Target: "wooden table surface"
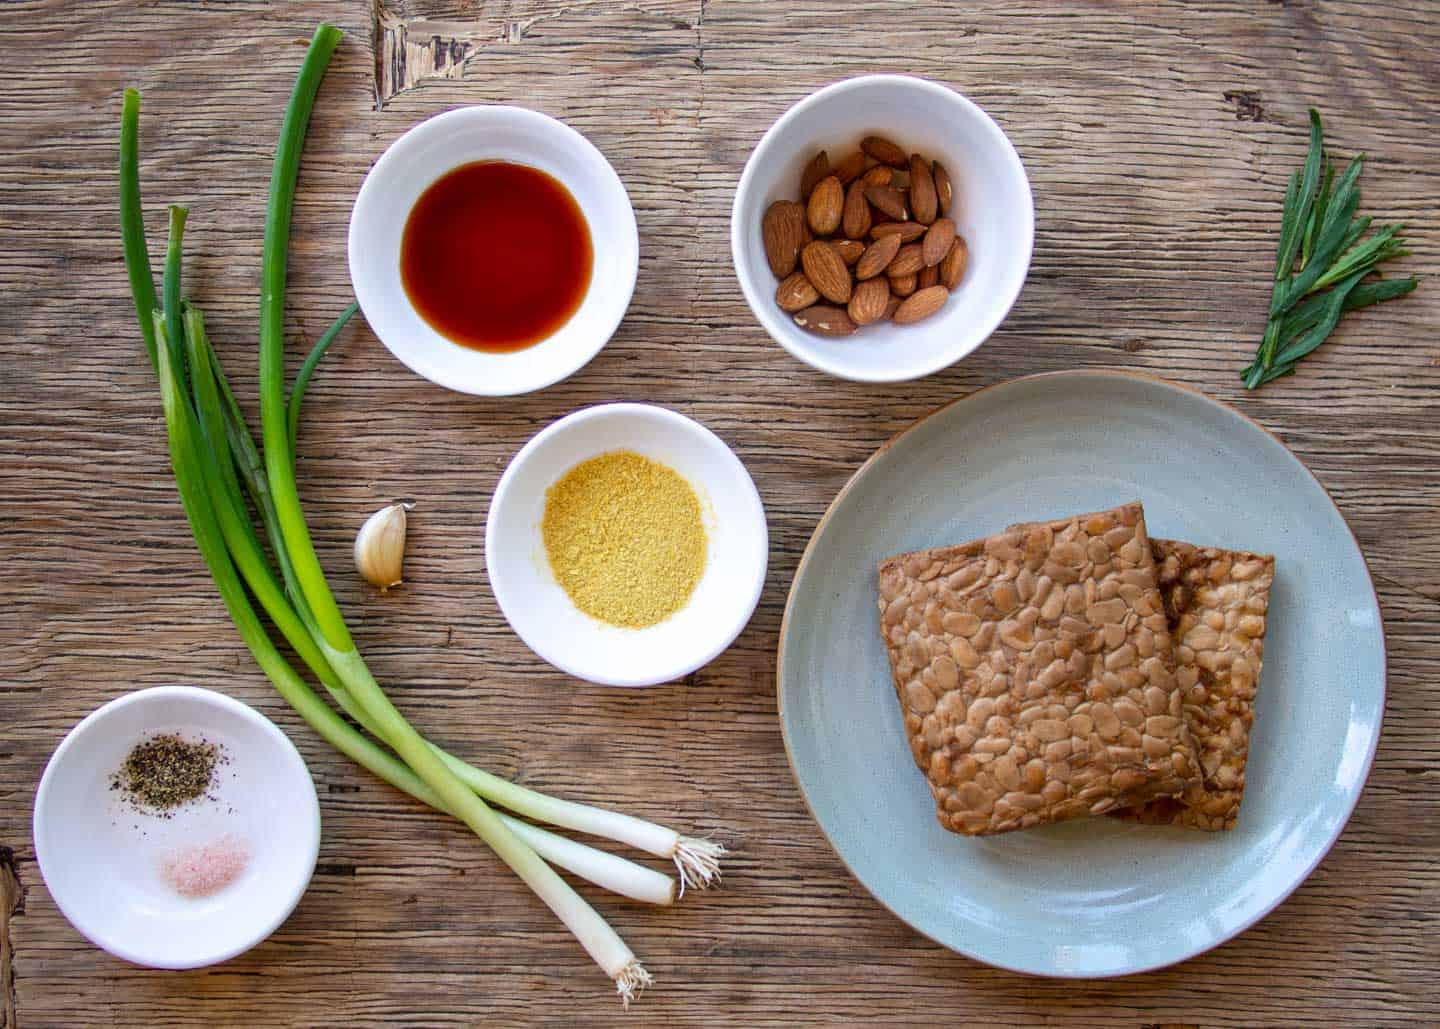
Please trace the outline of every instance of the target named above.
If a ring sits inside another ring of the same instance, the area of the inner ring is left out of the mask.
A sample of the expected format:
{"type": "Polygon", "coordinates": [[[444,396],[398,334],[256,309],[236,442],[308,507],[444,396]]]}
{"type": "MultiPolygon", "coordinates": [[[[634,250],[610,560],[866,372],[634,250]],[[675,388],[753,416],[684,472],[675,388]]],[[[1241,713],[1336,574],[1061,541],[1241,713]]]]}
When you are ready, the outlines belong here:
{"type": "Polygon", "coordinates": [[[0,497],[5,575],[0,664],[0,1025],[720,1025],[1044,1023],[1373,1024],[1440,1020],[1440,686],[1434,671],[1440,654],[1440,254],[1433,222],[1440,191],[1440,6],[1433,3],[916,3],[702,0],[343,2],[12,0],[4,5],[0,75],[0,497]],[[1280,435],[1329,488],[1364,546],[1381,598],[1390,648],[1389,707],[1374,772],[1344,836],[1307,882],[1256,928],[1181,966],[1115,981],[1047,982],[995,970],[939,948],[898,922],[849,877],[810,819],[787,766],[776,717],[773,656],[788,583],[818,517],[857,464],[925,411],[986,384],[1037,371],[1105,365],[1156,372],[1230,402],[1280,435]],[[520,103],[566,120],[603,150],[631,191],[642,237],[639,283],[626,321],[600,357],[563,384],[528,397],[488,401],[445,392],[406,372],[363,326],[349,329],[317,376],[303,432],[299,471],[307,512],[363,652],[417,725],[480,764],[544,790],[670,821],[733,846],[724,888],[660,911],[604,898],[598,902],[658,980],[626,1018],[601,974],[529,891],[474,838],[343,760],[287,709],[240,644],[194,547],[170,475],[155,382],[138,341],[118,244],[115,162],[121,88],[143,90],[142,173],[154,254],[168,201],[190,205],[188,283],[247,404],[254,399],[255,318],[263,207],[279,117],[311,28],[323,17],[348,31],[319,96],[301,177],[292,254],[291,359],[349,299],[344,240],[351,201],[373,158],[416,121],[459,104],[520,103]],[[870,71],[909,71],[954,85],[995,115],[1020,150],[1034,187],[1038,224],[1031,278],[1005,326],[968,361],[915,384],[867,387],[826,378],[791,359],[757,327],[729,267],[728,224],[734,186],[750,149],[784,108],[826,82],[870,71]],[[318,873],[292,918],[261,947],[216,969],[169,974],[132,967],[88,945],[59,914],[37,871],[29,824],[36,781],[61,734],[94,706],[136,688],[178,681],[215,687],[261,708],[293,736],[320,787],[324,829],[318,873]],[[751,470],[770,514],[770,574],[755,618],[728,653],[679,685],[636,692],[582,686],[542,664],[506,627],[487,584],[480,540],[488,499],[506,460],[544,423],[585,404],[622,399],[661,402],[702,420],[732,444],[751,470]],[[1409,224],[1418,294],[1356,315],[1293,377],[1246,395],[1235,377],[1261,333],[1282,192],[1304,153],[1309,104],[1320,105],[1336,152],[1368,152],[1364,209],[1409,224]],[[417,497],[405,587],[382,598],[349,575],[348,544],[364,516],[393,496],[417,497]]]}

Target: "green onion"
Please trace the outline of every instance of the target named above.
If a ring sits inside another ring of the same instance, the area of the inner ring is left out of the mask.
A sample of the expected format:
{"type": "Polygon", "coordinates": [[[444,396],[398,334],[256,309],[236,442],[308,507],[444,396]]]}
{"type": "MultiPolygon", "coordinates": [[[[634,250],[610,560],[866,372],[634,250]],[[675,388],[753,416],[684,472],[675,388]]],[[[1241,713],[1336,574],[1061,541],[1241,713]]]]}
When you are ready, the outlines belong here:
{"type": "Polygon", "coordinates": [[[551,862],[616,893],[661,905],[677,898],[676,883],[668,876],[490,809],[486,799],[538,820],[624,842],[676,862],[680,887],[718,882],[721,847],[635,818],[544,796],[473,767],[427,742],[391,703],[358,654],[311,543],[295,482],[294,454],[300,407],[314,368],[356,309],[352,303],[317,343],[285,402],[283,324],[289,227],[301,149],[315,95],[340,32],[322,24],[312,41],[287,109],[273,174],[263,262],[260,335],[262,443],[258,448],[205,331],[202,313],[182,297],[181,274],[185,210],[172,207],[161,297],[158,304],[143,232],[138,175],[138,94],[127,90],[121,121],[121,224],[127,270],[146,347],[156,366],[177,488],[201,553],[241,637],[286,701],[329,743],[394,786],[466,823],[550,906],[612,979],[626,1004],[651,978],[617,934],[546,862],[551,862]],[[279,651],[261,621],[252,599],[358,729],[345,721],[313,691],[279,651]],[[254,526],[260,521],[270,556],[254,526]]]}

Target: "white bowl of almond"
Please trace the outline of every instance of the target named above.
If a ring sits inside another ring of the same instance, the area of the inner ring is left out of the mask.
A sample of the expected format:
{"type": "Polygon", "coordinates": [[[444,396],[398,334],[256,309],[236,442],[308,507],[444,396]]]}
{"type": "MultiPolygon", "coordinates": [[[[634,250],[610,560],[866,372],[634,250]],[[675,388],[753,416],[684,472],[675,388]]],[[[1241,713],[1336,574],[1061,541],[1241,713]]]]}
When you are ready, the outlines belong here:
{"type": "Polygon", "coordinates": [[[979,107],[946,86],[905,75],[869,75],[832,84],[799,102],[777,120],[754,151],[741,176],[732,212],[731,241],[737,276],[750,307],[769,334],[797,359],[835,376],[865,382],[905,381],[937,372],[971,353],[1001,324],[1019,294],[1029,268],[1034,234],[1033,200],[1023,164],[1002,129],[979,107]]]}

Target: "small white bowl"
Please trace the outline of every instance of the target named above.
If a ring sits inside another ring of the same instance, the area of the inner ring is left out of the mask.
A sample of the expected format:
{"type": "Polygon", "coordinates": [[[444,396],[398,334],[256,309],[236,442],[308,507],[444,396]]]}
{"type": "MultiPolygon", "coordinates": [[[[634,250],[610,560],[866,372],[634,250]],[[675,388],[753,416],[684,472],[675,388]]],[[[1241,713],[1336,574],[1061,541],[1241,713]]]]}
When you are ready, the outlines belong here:
{"type": "Polygon", "coordinates": [[[353,289],[366,319],[382,343],[405,365],[431,381],[459,392],[483,395],[511,395],[542,389],[576,372],[601,350],[619,324],[633,295],[638,268],[638,231],[628,195],[615,170],[586,138],[565,124],[537,112],[510,106],[472,106],[441,113],[415,126],[391,144],[370,170],[355,201],[349,226],[348,257],[353,289]],[[588,224],[593,250],[593,271],[588,291],[574,315],[550,337],[530,347],[510,353],[490,353],[468,348],[444,337],[419,315],[407,296],[400,276],[400,250],[405,224],[416,201],[431,184],[460,165],[484,160],[507,161],[540,169],[561,182],[575,198],[588,224]]]}
{"type": "Polygon", "coordinates": [[[659,406],[617,402],[583,409],[556,421],[532,438],[513,458],[493,494],[486,526],[486,560],[493,593],[512,628],[537,655],[568,674],[602,685],[646,686],[681,678],[717,657],[739,635],[756,607],[765,579],[768,555],[768,533],[761,499],[744,465],[720,438],[694,420],[659,406]],[[597,455],[626,449],[668,465],[687,480],[700,500],[708,541],[706,568],[687,605],[657,625],[638,630],[613,627],[591,618],[577,609],[553,576],[540,531],[547,489],[574,466],[597,455]]]}
{"type": "Polygon", "coordinates": [[[136,691],[104,704],[77,724],[57,747],[43,774],[36,797],[33,824],[36,855],[44,882],[62,913],[91,942],[120,958],[145,966],[173,969],[193,968],[228,960],[268,937],[291,913],[310,882],[320,846],[320,812],[314,786],[303,760],[289,739],[269,720],[245,704],[216,692],[189,686],[164,686],[136,691]],[[222,745],[229,763],[218,766],[213,796],[171,810],[169,818],[137,811],[110,789],[110,780],[136,742],[167,731],[192,739],[201,737],[222,745]],[[160,864],[179,847],[207,843],[229,832],[244,843],[251,857],[237,880],[209,897],[187,900],[165,884],[160,864]]]}
{"type": "Polygon", "coordinates": [[[767,131],[742,172],[732,211],[731,242],[736,272],[746,299],[764,328],[779,344],[803,362],[837,377],[864,382],[890,382],[919,378],[949,366],[975,350],[1001,324],[1019,294],[1029,269],[1034,235],[1033,198],[1023,163],[1003,131],[981,108],[948,87],[924,79],[895,75],[868,75],[835,83],[796,103],[767,131]],[[943,164],[954,184],[955,200],[951,214],[970,249],[965,277],[940,313],[910,327],[874,323],[846,339],[823,338],[802,330],[774,302],[778,283],[767,262],[761,232],[762,215],[774,200],[798,200],[798,184],[803,167],[819,149],[828,149],[832,162],[840,159],[869,134],[885,135],[909,152],[919,152],[943,164]]]}

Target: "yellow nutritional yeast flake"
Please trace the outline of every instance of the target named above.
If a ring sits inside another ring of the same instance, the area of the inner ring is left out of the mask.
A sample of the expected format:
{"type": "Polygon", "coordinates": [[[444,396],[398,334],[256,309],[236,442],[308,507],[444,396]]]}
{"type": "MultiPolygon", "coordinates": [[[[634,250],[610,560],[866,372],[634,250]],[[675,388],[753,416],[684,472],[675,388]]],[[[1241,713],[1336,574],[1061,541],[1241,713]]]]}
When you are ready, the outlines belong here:
{"type": "Polygon", "coordinates": [[[657,624],[684,607],[706,568],[707,540],[698,497],[689,483],[669,466],[624,449],[604,454],[576,465],[548,489],[541,530],[547,557],[556,579],[581,612],[603,622],[624,628],[643,628],[657,624]]]}

